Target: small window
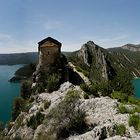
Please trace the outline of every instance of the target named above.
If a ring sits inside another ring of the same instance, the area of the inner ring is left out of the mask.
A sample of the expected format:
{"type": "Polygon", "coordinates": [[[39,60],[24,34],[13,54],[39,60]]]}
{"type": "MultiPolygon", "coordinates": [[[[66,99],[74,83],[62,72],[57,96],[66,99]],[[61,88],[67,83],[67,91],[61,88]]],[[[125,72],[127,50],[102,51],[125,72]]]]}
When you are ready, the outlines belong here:
{"type": "Polygon", "coordinates": [[[49,50],[47,54],[49,55],[50,54],[49,50]]]}

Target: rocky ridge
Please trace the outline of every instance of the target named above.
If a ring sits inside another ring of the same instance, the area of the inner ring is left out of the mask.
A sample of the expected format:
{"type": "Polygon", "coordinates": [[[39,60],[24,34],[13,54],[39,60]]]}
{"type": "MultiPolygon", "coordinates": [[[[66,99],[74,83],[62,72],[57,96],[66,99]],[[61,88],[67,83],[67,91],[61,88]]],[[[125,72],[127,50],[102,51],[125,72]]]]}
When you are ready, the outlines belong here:
{"type": "Polygon", "coordinates": [[[88,41],[87,43],[83,45],[79,51],[77,52],[77,56],[80,60],[82,64],[83,62],[90,70],[89,69],[89,74],[90,80],[94,82],[98,82],[102,80],[106,80],[107,81],[111,79],[113,75],[114,74],[112,70],[112,66],[110,64],[108,56],[108,52],[104,49],[95,44],[93,41],[88,41]]]}
{"type": "MultiPolygon", "coordinates": [[[[117,107],[120,103],[116,100],[112,99],[109,97],[101,97],[85,99],[83,98],[84,92],[79,86],[75,86],[68,82],[64,82],[66,83],[63,83],[58,91],[55,91],[50,94],[51,93],[42,93],[37,95],[33,95],[35,100],[30,104],[30,109],[26,112],[22,112],[16,120],[13,126],[9,132],[7,132],[7,136],[11,139],[13,139],[17,138],[17,136],[24,140],[40,140],[40,136],[42,133],[47,134],[48,129],[51,127],[51,119],[47,126],[46,124],[42,122],[35,130],[28,126],[27,127],[27,123],[31,118],[34,115],[41,109],[41,113],[47,116],[51,110],[51,109],[56,107],[63,100],[69,90],[75,90],[79,92],[80,96],[80,108],[82,108],[86,113],[86,122],[90,129],[82,134],[78,135],[71,136],[66,139],[71,140],[94,140],[92,139],[99,140],[105,139],[110,140],[122,140],[129,139],[136,140],[140,138],[140,133],[136,132],[133,127],[129,127],[128,122],[128,120],[129,114],[122,114],[118,113],[117,107]],[[126,127],[126,134],[123,136],[116,135],[115,128],[116,124],[124,124],[126,127]],[[50,101],[50,105],[47,109],[45,108],[44,107],[44,103],[50,101]]],[[[46,139],[47,140],[47,136],[46,139]]]]}
{"type": "Polygon", "coordinates": [[[125,49],[129,50],[133,52],[139,52],[140,50],[140,45],[128,44],[125,45],[121,47],[124,49],[125,49]]]}

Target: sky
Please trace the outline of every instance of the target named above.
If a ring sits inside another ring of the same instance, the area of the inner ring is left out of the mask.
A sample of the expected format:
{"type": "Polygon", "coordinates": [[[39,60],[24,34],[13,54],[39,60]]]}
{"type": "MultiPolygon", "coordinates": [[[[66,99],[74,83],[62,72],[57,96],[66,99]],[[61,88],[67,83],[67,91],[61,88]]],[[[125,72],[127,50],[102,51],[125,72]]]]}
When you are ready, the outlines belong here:
{"type": "Polygon", "coordinates": [[[90,40],[104,48],[116,47],[121,46],[128,43],[136,44],[140,44],[140,0],[0,0],[0,53],[7,53],[30,52],[37,51],[38,44],[37,43],[48,36],[52,37],[56,39],[62,43],[62,51],[74,51],[79,49],[85,43],[90,40]]]}

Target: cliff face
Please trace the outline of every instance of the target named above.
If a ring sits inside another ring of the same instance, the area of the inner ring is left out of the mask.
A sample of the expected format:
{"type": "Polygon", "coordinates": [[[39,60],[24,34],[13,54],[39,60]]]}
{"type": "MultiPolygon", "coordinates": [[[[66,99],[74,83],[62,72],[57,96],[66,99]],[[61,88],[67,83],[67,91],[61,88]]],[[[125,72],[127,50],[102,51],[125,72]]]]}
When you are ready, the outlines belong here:
{"type": "Polygon", "coordinates": [[[112,66],[110,64],[108,56],[108,52],[104,49],[95,44],[94,42],[90,41],[88,42],[82,46],[80,50],[77,53],[77,57],[81,60],[81,64],[83,62],[89,69],[89,76],[92,81],[95,82],[103,81],[103,80],[107,81],[111,79],[112,79],[112,78],[114,74],[113,71],[114,73],[112,66]]]}

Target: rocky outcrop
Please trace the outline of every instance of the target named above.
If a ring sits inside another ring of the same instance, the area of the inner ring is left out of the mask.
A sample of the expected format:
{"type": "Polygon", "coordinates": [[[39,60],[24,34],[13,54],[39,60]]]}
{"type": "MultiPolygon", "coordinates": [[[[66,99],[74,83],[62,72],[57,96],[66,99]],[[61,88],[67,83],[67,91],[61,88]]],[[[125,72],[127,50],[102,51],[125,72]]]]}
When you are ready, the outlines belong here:
{"type": "MultiPolygon", "coordinates": [[[[71,136],[66,139],[71,140],[101,140],[105,139],[109,140],[113,140],[138,139],[140,138],[140,133],[136,132],[133,127],[129,127],[128,122],[129,114],[122,114],[118,113],[117,107],[120,103],[116,100],[112,99],[109,97],[102,97],[85,99],[83,97],[84,93],[85,92],[81,90],[79,86],[75,86],[68,82],[62,84],[59,90],[51,93],[43,93],[36,95],[33,96],[34,100],[30,105],[28,112],[22,112],[19,116],[14,123],[13,127],[11,129],[7,134],[7,135],[10,139],[14,139],[18,137],[24,140],[28,139],[29,140],[40,140],[41,136],[47,139],[49,135],[48,136],[48,131],[51,127],[52,122],[54,121],[53,119],[49,120],[46,120],[48,122],[46,123],[45,124],[45,119],[42,123],[38,125],[36,129],[31,129],[33,128],[27,125],[29,121],[32,117],[34,115],[40,110],[43,115],[47,116],[52,109],[58,106],[59,103],[62,102],[66,95],[68,91],[73,90],[77,90],[80,94],[80,98],[79,107],[86,112],[86,124],[88,125],[89,129],[82,134],[79,134],[71,136]],[[123,136],[116,135],[116,131],[115,126],[118,124],[124,124],[126,127],[126,134],[123,136]],[[50,104],[48,108],[44,107],[45,102],[50,102],[50,104]]],[[[54,133],[52,136],[54,140],[55,140],[55,136],[55,132],[51,132],[54,133]]]]}
{"type": "Polygon", "coordinates": [[[103,80],[103,79],[107,81],[111,79],[113,74],[114,74],[112,70],[113,68],[111,66],[107,56],[108,54],[108,52],[104,49],[95,44],[94,42],[90,41],[88,42],[82,46],[82,47],[78,52],[78,56],[81,60],[84,63],[89,67],[90,71],[90,79],[93,81],[99,82],[99,81],[103,80]]]}
{"type": "Polygon", "coordinates": [[[125,45],[121,47],[121,48],[134,52],[140,52],[140,45],[128,44],[125,45]]]}
{"type": "MultiPolygon", "coordinates": [[[[82,72],[77,71],[75,66],[70,62],[68,64],[69,66],[73,71],[74,72],[79,76],[76,77],[79,77],[79,80],[81,84],[82,82],[88,85],[92,84],[91,83],[89,79],[88,80],[88,76],[87,78],[82,72]]],[[[72,75],[68,76],[71,77],[71,76],[72,75]]],[[[72,80],[77,80],[75,79],[74,79],[72,80]]],[[[71,82],[71,81],[70,80],[70,82],[71,82]]]]}

